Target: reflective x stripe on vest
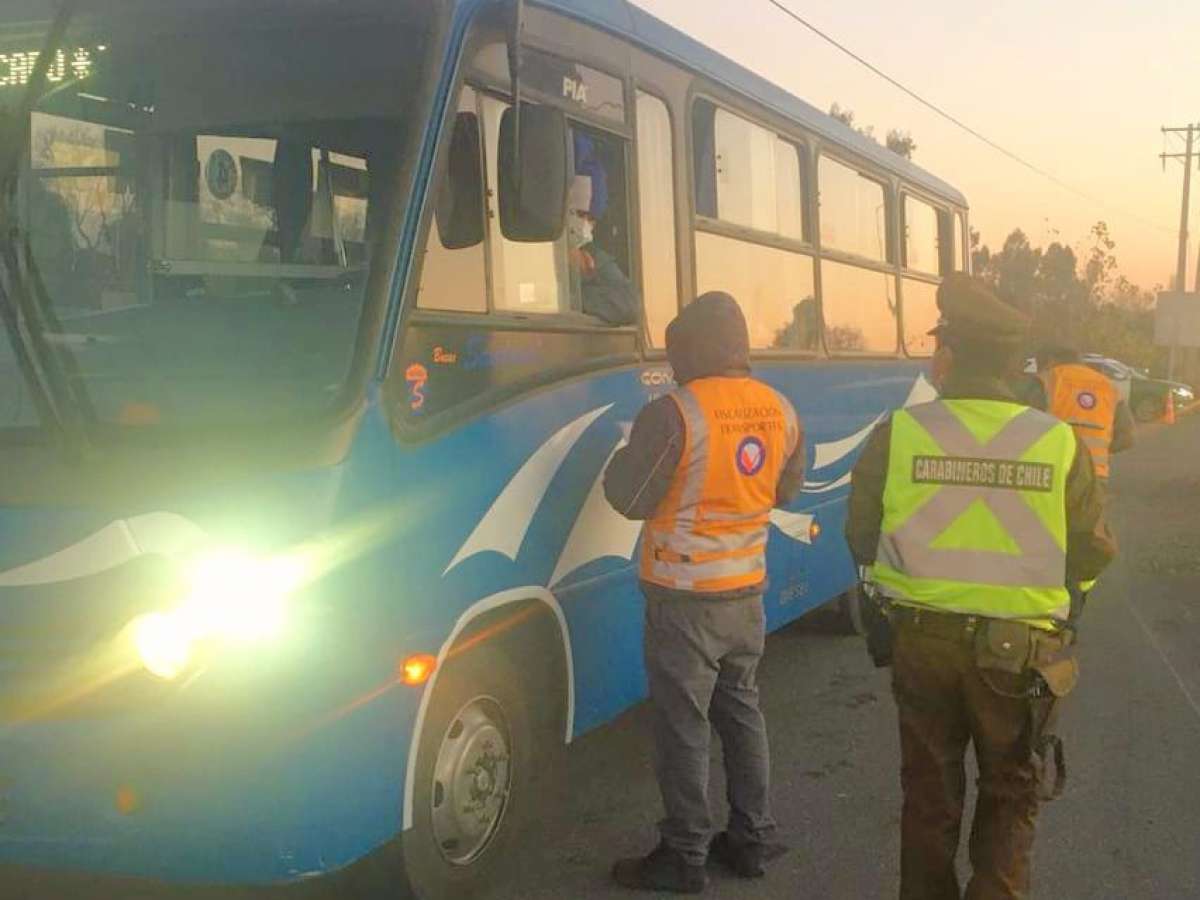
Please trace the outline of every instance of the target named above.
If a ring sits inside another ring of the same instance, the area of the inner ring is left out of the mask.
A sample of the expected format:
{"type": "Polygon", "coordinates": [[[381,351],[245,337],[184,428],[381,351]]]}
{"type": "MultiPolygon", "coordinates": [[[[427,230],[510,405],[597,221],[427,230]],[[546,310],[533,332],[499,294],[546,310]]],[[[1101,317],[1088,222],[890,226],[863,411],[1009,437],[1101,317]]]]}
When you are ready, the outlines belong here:
{"type": "Polygon", "coordinates": [[[685,445],[668,494],[644,530],[640,577],[644,581],[679,590],[701,593],[719,593],[754,587],[766,578],[765,550],[778,479],[799,438],[798,420],[789,402],[769,386],[748,378],[715,377],[695,380],[671,394],[684,422],[685,445]]]}
{"type": "Polygon", "coordinates": [[[1113,437],[1116,407],[1118,400],[1117,392],[1108,378],[1084,364],[1056,365],[1044,376],[1049,412],[1070,425],[1083,445],[1087,448],[1092,458],[1096,475],[1106,479],[1110,473],[1110,449],[1113,437]]]}
{"type": "Polygon", "coordinates": [[[946,610],[1000,618],[1047,619],[1067,616],[1065,480],[1075,453],[1075,438],[1066,426],[1046,414],[1009,403],[974,400],[950,400],[918,405],[893,415],[891,453],[884,497],[884,518],[874,577],[882,589],[895,599],[946,610]],[[989,439],[977,439],[976,433],[993,434],[989,439]]]}

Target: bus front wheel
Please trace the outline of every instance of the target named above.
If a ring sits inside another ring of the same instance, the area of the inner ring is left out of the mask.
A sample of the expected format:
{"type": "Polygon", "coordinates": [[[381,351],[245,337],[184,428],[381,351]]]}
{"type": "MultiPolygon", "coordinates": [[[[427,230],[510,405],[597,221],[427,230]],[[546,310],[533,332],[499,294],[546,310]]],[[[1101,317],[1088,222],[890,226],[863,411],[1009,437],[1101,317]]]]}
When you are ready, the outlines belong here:
{"type": "Polygon", "coordinates": [[[531,726],[521,678],[504,655],[486,648],[473,648],[451,663],[440,675],[427,713],[418,752],[413,801],[413,827],[404,837],[404,857],[409,880],[421,900],[441,900],[469,896],[493,884],[524,819],[531,772],[531,726]]]}

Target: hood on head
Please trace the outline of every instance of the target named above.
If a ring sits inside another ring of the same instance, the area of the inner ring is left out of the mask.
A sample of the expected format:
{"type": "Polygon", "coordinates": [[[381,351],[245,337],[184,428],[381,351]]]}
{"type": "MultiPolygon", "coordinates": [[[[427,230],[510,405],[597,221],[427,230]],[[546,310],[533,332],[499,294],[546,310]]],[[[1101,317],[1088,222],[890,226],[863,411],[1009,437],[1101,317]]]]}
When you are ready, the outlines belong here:
{"type": "Polygon", "coordinates": [[[723,375],[748,375],[750,370],[748,329],[742,311],[732,296],[723,292],[708,292],[689,304],[669,325],[666,332],[667,355],[677,382],[683,384],[699,378],[723,375]]]}

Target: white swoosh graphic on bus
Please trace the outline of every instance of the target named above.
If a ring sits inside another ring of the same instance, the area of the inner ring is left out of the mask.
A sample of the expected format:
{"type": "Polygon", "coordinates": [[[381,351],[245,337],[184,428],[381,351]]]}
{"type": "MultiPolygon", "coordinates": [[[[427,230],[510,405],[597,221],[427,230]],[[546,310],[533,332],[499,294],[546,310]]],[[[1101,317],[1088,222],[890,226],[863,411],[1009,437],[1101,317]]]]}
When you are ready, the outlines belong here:
{"type": "Polygon", "coordinates": [[[177,514],[165,512],[153,512],[113,522],[75,543],[38,560],[0,572],[0,587],[23,587],[66,582],[102,573],[143,555],[154,554],[171,557],[186,553],[203,544],[209,536],[197,524],[177,514]]]}
{"type": "Polygon", "coordinates": [[[794,513],[786,510],[774,509],[770,515],[771,523],[789,538],[807,544],[812,544],[812,525],[815,517],[809,514],[794,513]]]}
{"type": "Polygon", "coordinates": [[[878,423],[885,417],[886,413],[882,413],[860,430],[849,436],[836,441],[814,445],[814,469],[822,469],[840,461],[852,453],[865,442],[878,423]]]}
{"type": "MultiPolygon", "coordinates": [[[[887,417],[887,412],[883,412],[862,429],[847,437],[830,442],[814,445],[814,470],[826,468],[843,460],[855,452],[869,437],[876,426],[887,417]]],[[[914,382],[903,408],[909,407],[937,399],[939,395],[936,389],[927,379],[924,374],[920,374],[914,382]]],[[[851,476],[847,473],[835,480],[827,482],[813,481],[805,481],[804,493],[825,493],[848,484],[851,476]]]]}
{"type": "Polygon", "coordinates": [[[534,516],[552,480],[586,429],[614,405],[609,404],[588,412],[562,428],[550,438],[530,457],[502,491],[443,572],[444,576],[466,559],[487,551],[495,552],[515,561],[534,516]]]}
{"type": "Polygon", "coordinates": [[[908,397],[902,408],[906,408],[920,404],[937,400],[940,395],[936,387],[928,380],[924,374],[920,374],[915,381],[908,397]]]}

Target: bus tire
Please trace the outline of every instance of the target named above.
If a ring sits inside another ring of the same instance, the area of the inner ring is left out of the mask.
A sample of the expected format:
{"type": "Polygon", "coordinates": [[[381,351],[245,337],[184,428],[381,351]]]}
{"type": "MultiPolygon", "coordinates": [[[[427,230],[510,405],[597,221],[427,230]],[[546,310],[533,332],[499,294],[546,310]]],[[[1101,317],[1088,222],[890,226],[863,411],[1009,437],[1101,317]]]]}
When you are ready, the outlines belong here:
{"type": "Polygon", "coordinates": [[[413,788],[413,827],[404,835],[403,848],[407,877],[419,900],[444,900],[472,896],[492,887],[526,821],[533,756],[529,709],[522,679],[504,654],[485,647],[473,647],[454,660],[439,675],[423,727],[413,788]]]}
{"type": "Polygon", "coordinates": [[[866,634],[866,628],[863,610],[863,605],[866,599],[863,595],[861,586],[857,584],[839,597],[837,603],[837,620],[840,632],[844,634],[862,636],[866,634]]]}

